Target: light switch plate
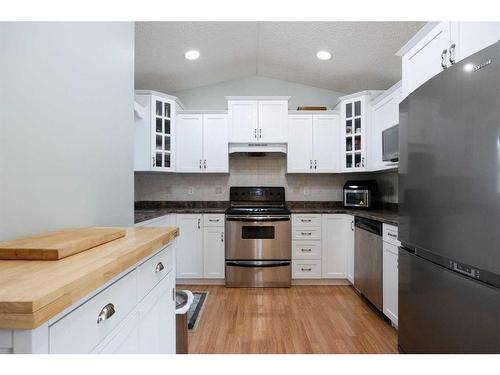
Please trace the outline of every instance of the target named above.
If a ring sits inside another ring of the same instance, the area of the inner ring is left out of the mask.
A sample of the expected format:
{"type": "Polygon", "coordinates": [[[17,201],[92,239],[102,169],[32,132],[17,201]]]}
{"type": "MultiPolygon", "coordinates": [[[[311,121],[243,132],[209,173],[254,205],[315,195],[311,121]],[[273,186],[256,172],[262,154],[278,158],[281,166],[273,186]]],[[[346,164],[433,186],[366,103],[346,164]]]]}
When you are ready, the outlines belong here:
{"type": "Polygon", "coordinates": [[[193,195],[194,193],[194,187],[190,186],[188,189],[188,195],[193,195]]]}

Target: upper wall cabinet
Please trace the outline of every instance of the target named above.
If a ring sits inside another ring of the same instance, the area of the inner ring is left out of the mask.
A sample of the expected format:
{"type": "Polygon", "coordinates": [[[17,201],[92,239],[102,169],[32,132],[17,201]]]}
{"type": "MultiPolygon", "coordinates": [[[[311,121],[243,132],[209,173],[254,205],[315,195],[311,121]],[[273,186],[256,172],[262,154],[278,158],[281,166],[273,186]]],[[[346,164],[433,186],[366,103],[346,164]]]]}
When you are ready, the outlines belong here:
{"type": "Polygon", "coordinates": [[[288,103],[289,97],[226,97],[228,105],[229,141],[237,143],[275,143],[286,142],[286,127],[288,112],[288,103]]]}
{"type": "Polygon", "coordinates": [[[215,173],[228,173],[228,152],[227,129],[227,118],[226,114],[188,114],[182,113],[177,116],[177,135],[176,140],[177,148],[177,164],[176,171],[190,173],[206,172],[215,173]]]}
{"type": "Polygon", "coordinates": [[[136,91],[135,100],[142,108],[142,118],[136,115],[135,122],[134,153],[134,171],[163,171],[172,172],[175,168],[174,146],[175,126],[175,120],[176,112],[182,108],[176,97],[167,95],[152,91],[141,91],[136,91]]]}
{"type": "Polygon", "coordinates": [[[366,91],[342,97],[341,98],[341,148],[341,153],[340,157],[341,163],[341,170],[345,172],[360,171],[364,171],[368,170],[368,164],[367,157],[368,153],[367,140],[370,134],[370,101],[374,96],[378,95],[381,91],[366,91]]]}
{"type": "Polygon", "coordinates": [[[334,173],[338,172],[340,167],[338,158],[340,145],[340,115],[336,112],[331,112],[328,114],[293,114],[289,115],[288,124],[288,136],[287,173],[334,173]]]}
{"type": "Polygon", "coordinates": [[[476,52],[494,43],[500,39],[500,22],[430,22],[412,38],[397,54],[402,57],[402,97],[404,98],[425,82],[446,68],[476,52]]]}
{"type": "Polygon", "coordinates": [[[383,131],[399,123],[399,105],[401,98],[401,81],[373,100],[371,104],[371,109],[372,113],[371,118],[371,127],[369,143],[369,148],[370,152],[369,163],[370,170],[379,170],[392,169],[397,167],[397,163],[385,162],[381,159],[383,155],[382,136],[383,131]]]}

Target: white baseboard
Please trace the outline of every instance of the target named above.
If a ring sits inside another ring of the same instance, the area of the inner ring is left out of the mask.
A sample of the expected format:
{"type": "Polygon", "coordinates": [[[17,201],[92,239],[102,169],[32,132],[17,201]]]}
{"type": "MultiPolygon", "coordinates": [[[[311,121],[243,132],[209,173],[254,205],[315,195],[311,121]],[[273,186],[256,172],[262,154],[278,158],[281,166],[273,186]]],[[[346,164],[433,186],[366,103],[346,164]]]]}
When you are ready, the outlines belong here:
{"type": "MultiPolygon", "coordinates": [[[[352,285],[347,279],[293,279],[291,283],[293,287],[302,285],[309,286],[341,286],[352,285]]],[[[177,279],[176,282],[177,285],[225,285],[225,279],[177,279]]]]}

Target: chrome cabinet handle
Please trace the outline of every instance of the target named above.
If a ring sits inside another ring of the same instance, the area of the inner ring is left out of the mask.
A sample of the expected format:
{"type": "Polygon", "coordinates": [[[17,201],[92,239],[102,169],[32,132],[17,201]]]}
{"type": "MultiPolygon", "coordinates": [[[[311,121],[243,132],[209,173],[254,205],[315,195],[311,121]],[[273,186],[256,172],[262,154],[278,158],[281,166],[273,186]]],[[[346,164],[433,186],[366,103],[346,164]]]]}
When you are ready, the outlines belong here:
{"type": "Polygon", "coordinates": [[[313,250],[310,248],[302,248],[301,251],[304,252],[310,252],[313,250]]]}
{"type": "Polygon", "coordinates": [[[397,238],[397,235],[396,235],[392,233],[388,232],[388,236],[389,236],[393,238],[397,238]]]}
{"type": "Polygon", "coordinates": [[[201,222],[199,218],[197,222],[198,228],[199,229],[201,229],[200,224],[201,226],[201,222]]]}
{"type": "Polygon", "coordinates": [[[313,234],[310,232],[301,232],[301,235],[309,235],[309,236],[313,234]]]}
{"type": "Polygon", "coordinates": [[[351,221],[351,230],[354,231],[354,221],[351,221]]]}
{"type": "Polygon", "coordinates": [[[153,165],[153,167],[156,166],[156,158],[154,157],[152,157],[153,165]]]}
{"type": "Polygon", "coordinates": [[[262,139],[262,129],[259,129],[259,139],[262,139]]]}
{"type": "Polygon", "coordinates": [[[441,65],[442,69],[446,69],[447,68],[446,59],[447,53],[447,49],[444,49],[441,54],[441,65]]]}
{"type": "Polygon", "coordinates": [[[199,163],[199,168],[202,169],[202,161],[200,158],[199,163]]]}
{"type": "Polygon", "coordinates": [[[255,128],[254,131],[254,138],[258,139],[257,138],[257,128],[255,128]]]}
{"type": "Polygon", "coordinates": [[[312,268],[301,268],[301,271],[307,272],[312,271],[312,268]]]}
{"type": "Polygon", "coordinates": [[[164,264],[163,266],[162,262],[160,262],[156,265],[155,269],[155,273],[161,272],[164,268],[164,264]]]}
{"type": "Polygon", "coordinates": [[[206,166],[206,159],[204,159],[203,166],[204,169],[208,168],[206,166]]]}
{"type": "Polygon", "coordinates": [[[310,160],[310,169],[314,168],[313,167],[313,162],[314,161],[310,160]]]}
{"type": "Polygon", "coordinates": [[[209,219],[209,222],[219,222],[219,219],[209,219]]]}
{"type": "Polygon", "coordinates": [[[221,232],[221,242],[224,242],[224,232],[221,232]]]}
{"type": "Polygon", "coordinates": [[[301,221],[305,223],[306,222],[310,222],[313,220],[309,219],[301,219],[301,221]]]}
{"type": "Polygon", "coordinates": [[[364,159],[366,158],[362,157],[361,161],[362,159],[361,164],[363,168],[365,166],[364,159]]]}
{"type": "Polygon", "coordinates": [[[315,164],[314,169],[317,169],[317,160],[315,160],[315,164]]]}
{"type": "Polygon", "coordinates": [[[108,304],[104,306],[98,316],[97,320],[97,324],[99,324],[104,321],[110,318],[114,315],[116,311],[113,304],[112,303],[108,303],[108,304]]]}
{"type": "Polygon", "coordinates": [[[456,44],[454,43],[452,44],[451,45],[449,51],[449,61],[451,65],[455,64],[456,60],[455,59],[455,52],[456,44]]]}

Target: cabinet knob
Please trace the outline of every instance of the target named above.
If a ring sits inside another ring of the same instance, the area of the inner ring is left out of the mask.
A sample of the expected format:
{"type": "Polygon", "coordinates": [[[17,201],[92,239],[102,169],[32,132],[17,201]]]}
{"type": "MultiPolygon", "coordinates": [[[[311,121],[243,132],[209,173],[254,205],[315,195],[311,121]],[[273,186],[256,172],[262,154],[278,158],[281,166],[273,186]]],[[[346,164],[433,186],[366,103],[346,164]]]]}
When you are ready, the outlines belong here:
{"type": "Polygon", "coordinates": [[[112,303],[108,303],[108,304],[104,306],[98,316],[97,320],[97,324],[99,324],[104,321],[110,318],[114,315],[116,311],[113,304],[112,303]]]}
{"type": "Polygon", "coordinates": [[[441,54],[441,65],[442,69],[446,69],[447,68],[446,59],[447,53],[447,49],[444,49],[441,54]]]}
{"type": "Polygon", "coordinates": [[[164,268],[164,264],[163,266],[162,262],[160,262],[156,265],[155,269],[155,273],[161,272],[164,268]]]}
{"type": "Polygon", "coordinates": [[[451,65],[455,64],[456,61],[455,56],[455,52],[456,44],[454,43],[452,44],[451,45],[449,51],[449,61],[451,65]]]}

